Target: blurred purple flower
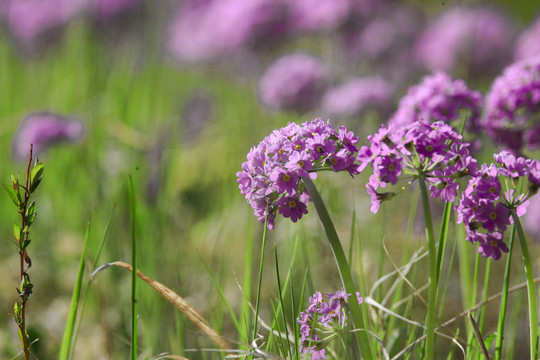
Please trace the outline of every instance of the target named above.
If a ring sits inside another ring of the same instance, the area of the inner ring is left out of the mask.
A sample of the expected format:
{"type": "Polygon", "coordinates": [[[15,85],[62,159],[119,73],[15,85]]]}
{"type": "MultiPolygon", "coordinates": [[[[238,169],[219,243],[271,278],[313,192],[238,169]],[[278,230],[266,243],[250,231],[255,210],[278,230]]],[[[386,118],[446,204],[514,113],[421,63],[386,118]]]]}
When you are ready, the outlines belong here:
{"type": "Polygon", "coordinates": [[[332,30],[336,28],[344,22],[350,14],[352,5],[351,0],[297,0],[289,2],[289,17],[292,30],[301,31],[315,31],[315,32],[332,30]]]}
{"type": "Polygon", "coordinates": [[[98,18],[105,21],[110,19],[121,13],[131,9],[138,5],[139,0],[91,0],[94,11],[98,18]]]}
{"type": "Polygon", "coordinates": [[[65,24],[75,15],[86,8],[88,0],[3,0],[2,11],[8,25],[12,32],[19,40],[26,41],[33,41],[38,36],[49,30],[56,28],[65,24]]]}
{"type": "Polygon", "coordinates": [[[431,70],[441,70],[452,74],[457,66],[461,66],[463,63],[471,67],[476,72],[493,72],[499,71],[501,66],[507,63],[511,56],[508,50],[512,48],[512,42],[516,29],[513,23],[501,13],[492,8],[484,7],[471,8],[467,7],[453,7],[444,12],[429,25],[418,38],[413,50],[413,56],[420,64],[431,70]]]}
{"type": "Polygon", "coordinates": [[[300,110],[310,110],[319,102],[328,83],[328,76],[326,68],[322,61],[315,57],[307,54],[299,53],[295,53],[281,57],[270,66],[262,77],[259,82],[259,91],[260,101],[266,106],[273,109],[300,110]]]}
{"type": "Polygon", "coordinates": [[[540,122],[537,117],[540,113],[540,55],[519,61],[507,67],[499,77],[495,79],[485,100],[485,115],[481,120],[480,124],[491,137],[495,141],[508,147],[517,153],[525,146],[534,149],[540,148],[540,122]]]}
{"type": "Polygon", "coordinates": [[[16,134],[12,142],[12,150],[15,158],[19,160],[24,160],[28,158],[31,143],[33,147],[34,154],[39,155],[45,151],[50,146],[59,142],[74,142],[80,140],[85,133],[85,125],[81,120],[68,119],[58,114],[47,112],[40,112],[30,114],[20,123],[16,134]]]}
{"type": "Polygon", "coordinates": [[[461,110],[468,110],[466,128],[473,132],[478,131],[478,124],[480,112],[482,104],[482,96],[480,92],[470,90],[462,79],[452,80],[448,75],[442,72],[437,72],[433,74],[425,77],[420,84],[410,87],[406,95],[400,100],[398,109],[388,122],[390,125],[394,125],[398,127],[411,124],[418,120],[429,121],[443,121],[449,123],[459,118],[461,110]]]}
{"type": "Polygon", "coordinates": [[[540,197],[533,197],[530,201],[529,205],[527,209],[527,213],[523,216],[522,220],[522,224],[527,233],[537,242],[540,242],[540,197]]]}
{"type": "Polygon", "coordinates": [[[422,27],[424,21],[418,13],[411,8],[403,6],[393,6],[381,11],[378,16],[371,19],[367,22],[358,36],[357,45],[357,49],[358,55],[373,61],[395,57],[397,53],[409,49],[414,39],[418,34],[422,27]]]}
{"type": "Polygon", "coordinates": [[[520,34],[516,41],[514,52],[514,59],[519,60],[536,55],[540,55],[540,18],[537,18],[531,25],[520,34]]]}
{"type": "Polygon", "coordinates": [[[350,79],[344,83],[336,86],[330,89],[323,95],[321,108],[323,112],[333,117],[348,117],[353,116],[367,109],[375,108],[380,109],[385,107],[390,99],[392,92],[391,86],[381,77],[373,76],[375,77],[354,78],[350,79]]]}
{"type": "Polygon", "coordinates": [[[285,30],[285,11],[283,2],[279,0],[210,0],[203,1],[192,0],[184,2],[171,26],[168,46],[173,55],[180,60],[193,63],[211,61],[219,57],[233,54],[244,47],[251,46],[262,38],[282,34],[285,30]]]}

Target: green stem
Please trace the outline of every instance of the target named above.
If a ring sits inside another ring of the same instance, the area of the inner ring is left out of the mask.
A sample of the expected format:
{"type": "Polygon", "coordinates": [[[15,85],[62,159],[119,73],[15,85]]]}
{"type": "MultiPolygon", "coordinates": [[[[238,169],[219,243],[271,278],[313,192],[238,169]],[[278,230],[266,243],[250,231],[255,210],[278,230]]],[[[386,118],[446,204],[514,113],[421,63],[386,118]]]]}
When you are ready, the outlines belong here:
{"type": "Polygon", "coordinates": [[[523,229],[515,209],[512,209],[511,213],[521,246],[522,254],[526,276],[527,290],[529,310],[530,344],[530,359],[537,359],[537,349],[538,329],[537,310],[536,295],[532,265],[523,229]]]}
{"type": "Polygon", "coordinates": [[[427,240],[428,242],[429,269],[429,285],[428,306],[426,320],[426,344],[425,359],[430,360],[434,359],[435,330],[437,291],[437,278],[438,274],[437,261],[437,255],[429,202],[429,196],[424,177],[420,175],[419,180],[419,184],[421,192],[427,240]]]}
{"type": "MultiPolygon", "coordinates": [[[[353,322],[356,329],[365,329],[364,319],[358,301],[356,301],[356,292],[349,266],[338,236],[332,221],[324,203],[315,185],[309,177],[304,177],[303,180],[310,196],[314,204],[327,236],[335,259],[336,261],[342,282],[347,293],[351,293],[351,299],[349,302],[353,322]]],[[[370,345],[368,334],[364,331],[359,331],[355,333],[360,347],[361,356],[365,359],[371,359],[375,358],[370,345]]]]}
{"type": "Polygon", "coordinates": [[[511,266],[511,259],[512,255],[516,229],[515,226],[513,226],[510,238],[509,248],[509,252],[507,258],[504,279],[499,316],[498,322],[496,343],[495,346],[495,355],[494,359],[497,360],[501,358],[505,318],[506,317],[507,303],[509,283],[511,266]]]}

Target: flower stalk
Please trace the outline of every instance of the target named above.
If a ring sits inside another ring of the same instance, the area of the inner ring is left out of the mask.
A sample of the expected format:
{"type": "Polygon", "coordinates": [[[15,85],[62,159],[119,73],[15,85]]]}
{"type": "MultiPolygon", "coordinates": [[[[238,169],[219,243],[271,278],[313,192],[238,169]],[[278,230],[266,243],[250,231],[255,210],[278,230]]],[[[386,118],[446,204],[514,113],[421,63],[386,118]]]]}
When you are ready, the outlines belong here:
{"type": "Polygon", "coordinates": [[[536,293],[532,265],[528,248],[524,232],[518,215],[515,208],[510,211],[510,212],[514,222],[521,248],[526,277],[529,311],[530,359],[537,359],[538,328],[537,307],[536,293]]]}
{"type": "MultiPolygon", "coordinates": [[[[346,292],[352,294],[356,294],[356,291],[348,263],[340,241],[332,221],[324,203],[315,185],[308,176],[303,179],[309,194],[314,204],[327,236],[344,286],[346,292]]],[[[365,359],[374,359],[367,333],[362,331],[356,334],[362,357],[365,359]]],[[[350,300],[349,304],[352,316],[352,319],[356,329],[366,329],[364,319],[358,302],[350,300]]]]}
{"type": "Polygon", "coordinates": [[[429,360],[434,358],[434,354],[436,315],[437,292],[438,276],[437,255],[429,202],[429,197],[425,177],[419,176],[419,183],[422,200],[426,233],[428,245],[429,269],[429,285],[428,306],[426,318],[426,335],[425,358],[429,360]]]}

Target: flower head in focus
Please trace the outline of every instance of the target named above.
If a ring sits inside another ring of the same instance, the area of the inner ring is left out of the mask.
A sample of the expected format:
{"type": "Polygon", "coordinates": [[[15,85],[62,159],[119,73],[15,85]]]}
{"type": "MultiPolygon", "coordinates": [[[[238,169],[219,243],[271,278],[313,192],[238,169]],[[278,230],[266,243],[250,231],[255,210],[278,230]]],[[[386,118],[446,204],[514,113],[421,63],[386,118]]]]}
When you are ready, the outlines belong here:
{"type": "Polygon", "coordinates": [[[361,147],[357,159],[360,163],[360,171],[365,170],[369,164],[373,172],[366,187],[372,203],[370,209],[374,214],[378,211],[381,203],[394,197],[397,193],[391,192],[378,193],[378,188],[385,188],[389,185],[395,185],[401,180],[409,180],[400,190],[401,192],[417,179],[421,177],[426,180],[432,197],[451,202],[455,200],[459,186],[457,179],[466,175],[475,174],[477,170],[476,160],[471,156],[468,149],[469,144],[462,141],[462,137],[449,125],[441,121],[431,123],[424,121],[418,121],[404,127],[382,126],[378,132],[368,137],[370,145],[361,147]]]}
{"type": "Polygon", "coordinates": [[[358,166],[355,162],[358,138],[343,126],[336,132],[328,122],[320,119],[300,124],[290,123],[285,127],[275,130],[256,146],[251,149],[247,156],[247,161],[242,164],[242,171],[237,173],[239,188],[252,208],[259,221],[264,223],[266,218],[268,228],[273,228],[276,214],[278,213],[294,222],[298,221],[307,211],[307,204],[310,199],[302,179],[304,177],[317,178],[317,171],[331,170],[335,172],[340,171],[347,171],[352,176],[359,173],[358,166]]]}
{"type": "MultiPolygon", "coordinates": [[[[300,353],[309,355],[313,359],[326,359],[326,348],[333,340],[338,338],[347,332],[349,309],[348,302],[351,295],[343,289],[333,293],[326,293],[327,301],[324,301],[323,293],[317,292],[310,298],[310,305],[307,310],[301,313],[296,322],[300,325],[300,353]]],[[[356,296],[358,303],[363,304],[363,299],[357,291],[356,296]]]]}
{"type": "Polygon", "coordinates": [[[483,164],[477,174],[470,179],[468,186],[462,193],[459,203],[456,207],[458,222],[465,225],[468,241],[478,245],[478,252],[497,261],[501,256],[502,252],[509,252],[503,240],[503,233],[512,222],[511,211],[515,211],[518,217],[524,215],[530,199],[540,189],[540,164],[537,160],[533,160],[517,157],[506,150],[494,155],[495,162],[489,165],[483,164]]]}

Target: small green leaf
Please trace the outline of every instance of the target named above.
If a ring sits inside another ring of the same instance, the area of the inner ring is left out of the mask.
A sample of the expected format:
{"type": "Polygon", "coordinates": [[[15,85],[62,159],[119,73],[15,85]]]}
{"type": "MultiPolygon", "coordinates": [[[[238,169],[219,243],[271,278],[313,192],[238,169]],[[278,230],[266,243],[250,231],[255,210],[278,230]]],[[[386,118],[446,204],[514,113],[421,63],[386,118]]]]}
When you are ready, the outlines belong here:
{"type": "Polygon", "coordinates": [[[27,217],[29,217],[36,214],[36,204],[35,200],[27,207],[25,215],[27,217]]]}
{"type": "Polygon", "coordinates": [[[21,229],[19,225],[18,224],[14,224],[13,231],[14,236],[18,243],[20,241],[21,231],[21,229]]]}
{"type": "Polygon", "coordinates": [[[30,176],[30,193],[33,193],[37,188],[41,181],[43,177],[43,175],[44,165],[41,163],[37,163],[33,168],[31,171],[30,176]]]}
{"type": "Polygon", "coordinates": [[[19,192],[14,189],[13,187],[3,184],[2,184],[8,195],[12,200],[17,207],[20,207],[21,201],[19,192]]]}
{"type": "Polygon", "coordinates": [[[18,191],[18,187],[19,183],[18,178],[13,174],[11,174],[11,177],[13,188],[18,191]]]}

